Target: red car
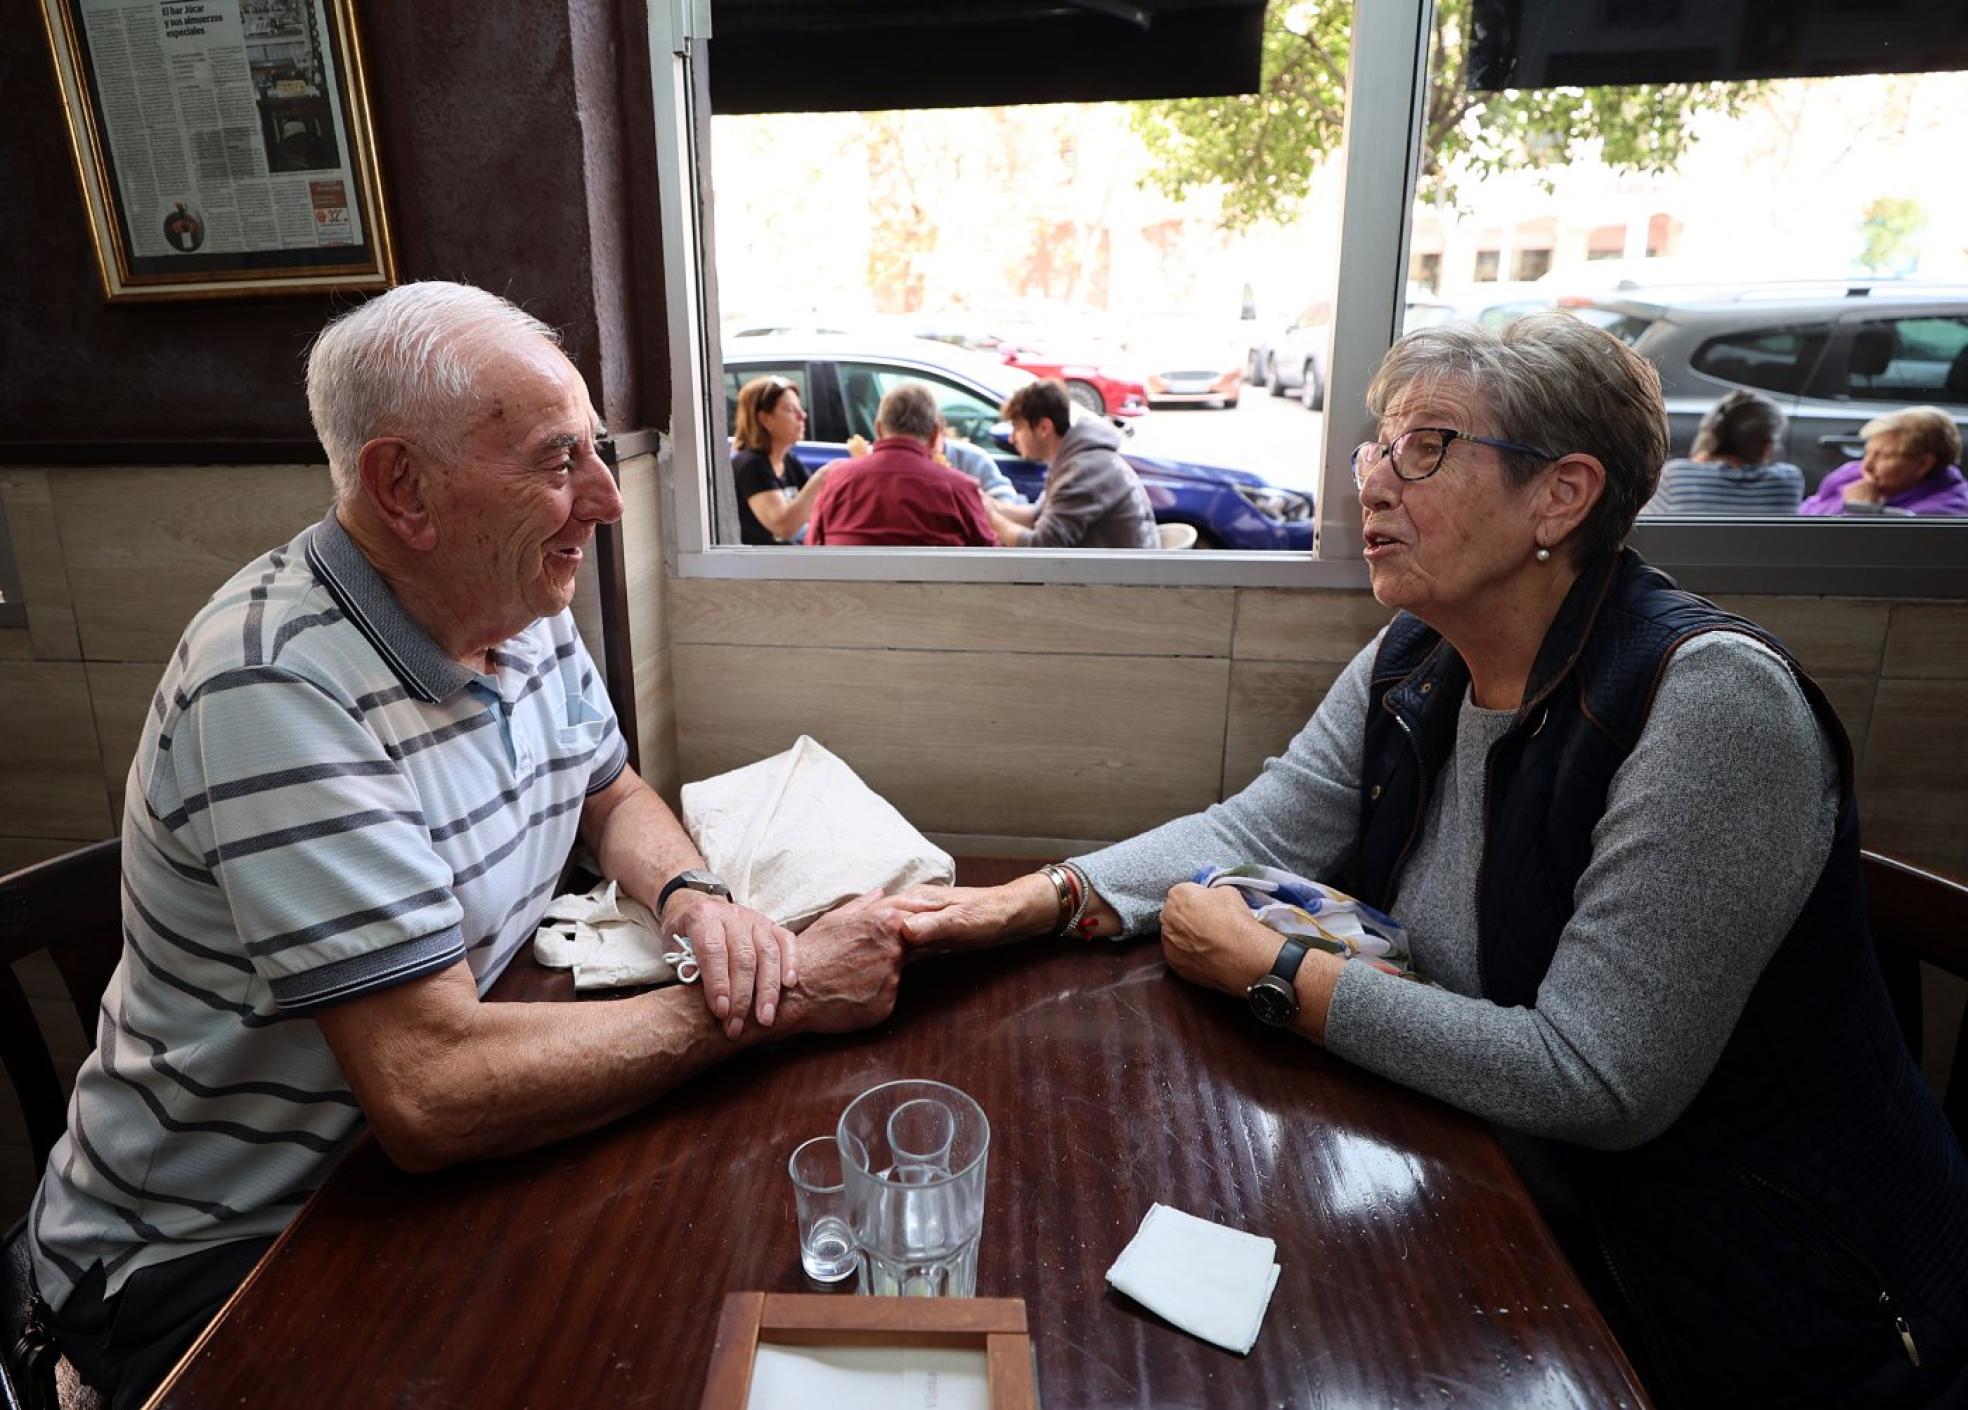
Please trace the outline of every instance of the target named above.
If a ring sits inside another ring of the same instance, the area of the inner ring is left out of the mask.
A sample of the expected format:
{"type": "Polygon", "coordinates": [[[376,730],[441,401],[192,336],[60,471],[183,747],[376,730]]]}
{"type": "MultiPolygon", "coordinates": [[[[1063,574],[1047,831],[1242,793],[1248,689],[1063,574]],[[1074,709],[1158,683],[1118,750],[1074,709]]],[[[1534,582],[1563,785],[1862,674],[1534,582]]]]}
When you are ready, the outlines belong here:
{"type": "Polygon", "coordinates": [[[1091,363],[1055,361],[1028,349],[1002,344],[995,350],[1009,363],[1042,378],[1057,378],[1063,381],[1070,397],[1088,410],[1109,417],[1127,418],[1142,415],[1149,409],[1147,388],[1140,380],[1120,375],[1091,363]]]}

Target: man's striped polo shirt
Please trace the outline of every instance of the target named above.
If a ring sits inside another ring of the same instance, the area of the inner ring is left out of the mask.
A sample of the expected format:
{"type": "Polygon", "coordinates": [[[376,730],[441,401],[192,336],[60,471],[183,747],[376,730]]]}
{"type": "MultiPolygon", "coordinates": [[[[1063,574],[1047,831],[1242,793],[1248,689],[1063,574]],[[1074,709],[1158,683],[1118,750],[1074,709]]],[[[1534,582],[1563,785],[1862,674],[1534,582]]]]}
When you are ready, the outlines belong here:
{"type": "Polygon", "coordinates": [[[190,624],[158,688],[127,783],[123,835],[124,956],[104,995],[97,1047],[79,1072],[65,1136],[54,1149],[32,1209],[34,1267],[43,1296],[58,1307],[94,1264],[103,1263],[110,1295],[135,1271],[224,1241],[277,1233],[350,1143],[362,1116],[310,1010],[468,961],[482,994],[536,927],[574,840],[585,797],[618,777],[627,753],[605,694],[568,612],[537,621],[493,652],[496,675],[480,675],[447,656],[409,615],[332,514],[228,581],[190,624]]]}

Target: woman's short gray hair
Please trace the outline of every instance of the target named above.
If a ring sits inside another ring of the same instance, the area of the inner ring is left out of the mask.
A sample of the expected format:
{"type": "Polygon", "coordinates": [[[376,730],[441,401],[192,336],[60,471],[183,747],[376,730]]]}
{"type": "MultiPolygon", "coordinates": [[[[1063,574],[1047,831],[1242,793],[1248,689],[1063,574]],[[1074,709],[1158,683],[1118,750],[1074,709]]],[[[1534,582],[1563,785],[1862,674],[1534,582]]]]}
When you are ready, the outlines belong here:
{"type": "Polygon", "coordinates": [[[1861,436],[1868,440],[1881,433],[1898,433],[1905,449],[1914,454],[1929,453],[1934,455],[1938,466],[1958,465],[1963,457],[1963,439],[1959,426],[1947,412],[1935,406],[1915,406],[1888,412],[1869,421],[1861,428],[1861,436]]]}
{"type": "Polygon", "coordinates": [[[381,434],[413,434],[434,454],[450,459],[469,427],[480,375],[494,351],[537,336],[559,347],[558,332],[508,300],[474,286],[441,281],[407,283],[369,300],[329,324],[314,340],[307,354],[306,381],[310,416],[327,456],[338,499],[345,501],[359,493],[356,459],[363,445],[381,434]]]}
{"type": "MultiPolygon", "coordinates": [[[[1558,457],[1579,451],[1596,457],[1606,470],[1604,489],[1578,536],[1585,552],[1617,549],[1655,489],[1668,447],[1667,421],[1658,375],[1649,363],[1612,336],[1565,312],[1523,315],[1494,333],[1472,323],[1447,324],[1411,332],[1394,343],[1367,390],[1367,409],[1378,418],[1410,385],[1438,379],[1453,384],[1487,413],[1488,426],[1455,428],[1537,447],[1558,457]]],[[[1506,481],[1524,485],[1551,462],[1502,451],[1506,481]]]]}

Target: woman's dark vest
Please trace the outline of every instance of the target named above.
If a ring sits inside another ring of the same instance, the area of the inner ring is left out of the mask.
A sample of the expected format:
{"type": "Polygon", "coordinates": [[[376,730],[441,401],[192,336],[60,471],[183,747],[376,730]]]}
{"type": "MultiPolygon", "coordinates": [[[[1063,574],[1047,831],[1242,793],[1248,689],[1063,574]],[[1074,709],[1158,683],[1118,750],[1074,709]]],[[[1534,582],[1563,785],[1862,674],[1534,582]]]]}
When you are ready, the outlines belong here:
{"type": "MultiPolygon", "coordinates": [[[[1478,960],[1484,996],[1498,1005],[1532,1007],[1572,909],[1614,775],[1640,736],[1671,653],[1692,635],[1721,629],[1747,634],[1784,656],[1837,754],[1843,791],[1832,852],[1802,912],[1761,975],[1710,1077],[1685,1112],[1660,1136],[1632,1150],[1606,1151],[1513,1135],[1509,1142],[1572,1256],[1665,1404],[1926,1403],[1950,1384],[1968,1352],[1968,1163],[1906,1050],[1867,931],[1849,743],[1823,693],[1771,636],[1697,597],[1626,551],[1596,559],[1573,587],[1541,646],[1514,726],[1488,753],[1484,852],[1477,878],[1478,960]]],[[[1440,635],[1405,612],[1388,629],[1375,662],[1365,740],[1360,827],[1349,888],[1373,905],[1391,907],[1441,767],[1452,755],[1469,672],[1440,635]]],[[[1814,768],[1814,760],[1770,760],[1771,768],[1814,768]]]]}

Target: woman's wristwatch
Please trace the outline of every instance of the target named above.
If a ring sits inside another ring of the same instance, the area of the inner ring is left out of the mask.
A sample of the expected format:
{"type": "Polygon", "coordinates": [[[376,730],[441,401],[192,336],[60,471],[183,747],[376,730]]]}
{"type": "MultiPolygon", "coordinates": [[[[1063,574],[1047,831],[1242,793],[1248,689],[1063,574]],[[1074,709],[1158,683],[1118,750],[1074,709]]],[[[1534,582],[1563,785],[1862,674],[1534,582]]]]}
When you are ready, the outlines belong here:
{"type": "Polygon", "coordinates": [[[1261,1022],[1278,1027],[1288,1026],[1297,1018],[1300,1008],[1295,986],[1295,976],[1310,947],[1298,939],[1286,937],[1271,970],[1247,987],[1246,996],[1253,1013],[1261,1022]]]}

